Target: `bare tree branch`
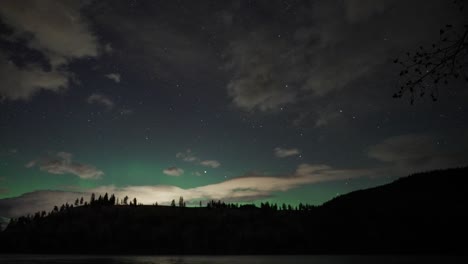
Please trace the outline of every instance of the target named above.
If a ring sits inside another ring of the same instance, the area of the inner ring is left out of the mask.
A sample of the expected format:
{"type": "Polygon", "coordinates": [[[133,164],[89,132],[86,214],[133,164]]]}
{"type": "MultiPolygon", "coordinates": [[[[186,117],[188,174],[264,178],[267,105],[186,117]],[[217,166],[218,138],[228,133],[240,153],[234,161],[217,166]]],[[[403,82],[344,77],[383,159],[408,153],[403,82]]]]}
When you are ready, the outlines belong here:
{"type": "MultiPolygon", "coordinates": [[[[447,25],[439,31],[439,40],[430,47],[426,47],[420,46],[417,51],[409,52],[402,58],[396,58],[393,62],[401,65],[402,69],[399,73],[402,83],[399,89],[393,96],[395,98],[402,98],[405,94],[409,94],[411,104],[413,104],[416,96],[423,97],[428,91],[435,102],[438,98],[438,89],[440,84],[446,85],[452,80],[462,77],[468,82],[468,75],[467,71],[468,61],[468,25],[465,25],[461,28],[455,29],[454,25],[447,25]]],[[[466,0],[453,0],[454,5],[462,12],[464,9],[466,0]]]]}

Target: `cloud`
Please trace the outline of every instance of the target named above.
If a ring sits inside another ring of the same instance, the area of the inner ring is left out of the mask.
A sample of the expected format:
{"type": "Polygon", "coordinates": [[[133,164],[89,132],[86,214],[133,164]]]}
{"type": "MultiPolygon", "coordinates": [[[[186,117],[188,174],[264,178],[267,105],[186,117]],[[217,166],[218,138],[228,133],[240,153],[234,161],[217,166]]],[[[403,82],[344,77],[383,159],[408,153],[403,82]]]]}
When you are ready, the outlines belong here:
{"type": "Polygon", "coordinates": [[[193,162],[203,166],[214,168],[217,168],[221,166],[221,164],[219,161],[215,160],[201,160],[189,149],[188,149],[184,152],[179,152],[176,154],[176,158],[182,159],[184,161],[189,162],[193,162]]]}
{"type": "MultiPolygon", "coordinates": [[[[303,4],[297,3],[291,4],[290,16],[283,9],[269,6],[274,4],[256,3],[257,10],[263,10],[270,15],[255,19],[255,11],[247,11],[254,18],[244,22],[251,32],[238,35],[226,48],[226,68],[232,76],[225,87],[234,106],[245,111],[275,112],[286,106],[293,111],[301,114],[306,108],[314,119],[311,123],[320,128],[337,119],[338,113],[323,113],[324,108],[344,103],[364,100],[368,105],[374,93],[368,91],[379,90],[379,101],[384,93],[392,94],[390,83],[396,83],[396,77],[387,75],[382,79],[383,73],[391,71],[390,58],[396,57],[408,49],[437,39],[438,28],[443,25],[462,21],[462,14],[456,10],[450,2],[437,0],[425,1],[420,0],[408,2],[392,0],[362,1],[355,0],[329,0],[303,4]],[[414,10],[418,10],[418,15],[414,16],[414,10]],[[361,89],[365,89],[367,93],[360,93],[361,89]]],[[[235,12],[233,20],[243,25],[239,16],[235,12]]]]}
{"type": "Polygon", "coordinates": [[[55,191],[46,190],[42,190],[29,193],[23,194],[17,197],[11,198],[0,199],[0,216],[9,218],[22,216],[27,214],[31,214],[43,210],[47,211],[51,211],[55,205],[59,206],[66,203],[72,204],[78,198],[83,196],[87,198],[88,193],[84,192],[55,191]]]}
{"type": "Polygon", "coordinates": [[[220,162],[219,162],[215,160],[205,160],[200,162],[201,165],[213,168],[217,168],[221,165],[220,162]]]}
{"type": "Polygon", "coordinates": [[[0,15],[4,23],[10,26],[14,29],[14,37],[19,38],[27,34],[30,36],[28,40],[28,46],[33,49],[42,52],[49,60],[53,66],[61,65],[74,58],[93,57],[98,56],[98,44],[97,39],[90,29],[86,20],[81,14],[82,3],[75,1],[33,0],[27,0],[19,2],[12,0],[4,0],[0,8],[0,15]]]}
{"type": "Polygon", "coordinates": [[[396,136],[388,138],[377,144],[369,147],[368,152],[369,157],[391,164],[402,170],[409,173],[417,171],[445,168],[448,167],[465,166],[467,158],[468,142],[462,138],[456,139],[459,148],[446,148],[443,139],[438,139],[435,135],[425,134],[408,134],[406,135],[396,136]]]}
{"type": "Polygon", "coordinates": [[[170,176],[181,176],[184,172],[184,170],[180,168],[174,167],[170,167],[168,168],[163,170],[163,173],[170,176]]]}
{"type": "Polygon", "coordinates": [[[124,116],[131,115],[134,111],[132,109],[124,108],[125,109],[121,109],[120,114],[120,115],[124,116]]]}
{"type": "Polygon", "coordinates": [[[0,218],[0,231],[4,231],[2,230],[6,229],[7,226],[10,220],[9,218],[1,217],[0,218]]]}
{"type": "Polygon", "coordinates": [[[285,65],[279,64],[277,60],[278,51],[286,49],[287,43],[268,38],[266,33],[260,33],[256,32],[253,34],[247,34],[247,38],[238,40],[232,43],[228,48],[230,59],[227,65],[227,69],[231,70],[234,76],[227,85],[228,94],[232,99],[233,103],[242,110],[250,111],[254,110],[267,111],[275,110],[284,105],[295,102],[298,96],[297,89],[297,81],[292,81],[299,78],[300,71],[285,71],[285,69],[294,65],[288,65],[287,54],[283,54],[281,60],[285,65]]]}
{"type": "Polygon", "coordinates": [[[115,105],[113,101],[107,96],[106,95],[97,93],[94,93],[88,97],[86,101],[90,104],[99,104],[105,107],[106,107],[107,110],[111,110],[114,106],[115,105]]]}
{"type": "Polygon", "coordinates": [[[10,190],[9,189],[0,187],[0,196],[1,194],[5,194],[9,193],[10,190]]]}
{"type": "Polygon", "coordinates": [[[176,154],[176,158],[178,158],[188,162],[194,162],[199,160],[192,152],[190,149],[188,149],[184,152],[179,152],[176,154]]]}
{"type": "MultiPolygon", "coordinates": [[[[99,46],[96,38],[89,28],[86,19],[79,13],[82,6],[80,1],[27,0],[23,1],[5,0],[0,6],[0,20],[13,30],[13,34],[0,36],[2,41],[11,42],[17,45],[24,40],[29,49],[40,52],[51,66],[51,70],[45,70],[34,62],[25,61],[21,67],[12,62],[9,54],[0,52],[0,96],[10,100],[27,100],[42,90],[56,92],[67,89],[69,85],[69,79],[74,75],[65,69],[67,64],[74,59],[97,56],[99,46]]],[[[14,56],[24,56],[15,51],[14,56]]]]}
{"type": "Polygon", "coordinates": [[[111,80],[112,80],[117,83],[120,83],[121,78],[120,74],[116,73],[108,73],[110,74],[106,74],[105,77],[106,77],[111,80]]]}
{"type": "Polygon", "coordinates": [[[275,192],[281,191],[282,192],[308,184],[312,184],[321,182],[341,180],[372,175],[372,170],[337,170],[325,165],[300,164],[294,173],[282,176],[270,176],[252,175],[235,178],[219,183],[199,187],[189,190],[208,199],[244,199],[247,197],[266,197],[271,195],[275,192]]]}
{"type": "MultiPolygon", "coordinates": [[[[92,193],[101,194],[108,193],[112,193],[119,197],[129,196],[130,197],[136,197],[138,201],[144,204],[152,204],[157,201],[160,204],[169,204],[171,200],[183,196],[185,201],[192,202],[196,202],[202,200],[206,200],[245,201],[252,201],[269,197],[276,192],[284,192],[304,185],[330,181],[336,181],[354,178],[371,176],[375,174],[374,170],[362,169],[335,169],[326,165],[301,164],[295,171],[289,174],[277,176],[251,175],[234,178],[218,183],[185,189],[174,186],[161,185],[151,186],[137,186],[117,187],[112,185],[99,187],[80,192],[48,191],[39,191],[22,195],[18,197],[6,199],[0,199],[0,216],[12,217],[40,210],[51,210],[54,205],[61,204],[67,202],[72,202],[78,197],[85,196],[86,199],[92,193]]],[[[169,171],[177,171],[177,168],[168,168],[169,171]]]]}
{"type": "Polygon", "coordinates": [[[37,162],[36,160],[33,160],[29,162],[24,166],[27,168],[31,168],[35,166],[36,166],[37,162]]]}
{"type": "MultiPolygon", "coordinates": [[[[178,23],[166,22],[174,20],[175,15],[178,11],[172,8],[170,4],[161,5],[155,2],[149,2],[145,7],[149,15],[139,14],[128,12],[128,5],[124,2],[113,2],[99,1],[96,8],[89,8],[89,14],[100,28],[116,36],[127,36],[120,41],[111,43],[114,50],[125,50],[126,56],[122,57],[122,63],[128,63],[141,72],[148,72],[157,76],[165,77],[183,75],[192,79],[198,79],[201,74],[207,74],[218,67],[218,58],[206,44],[202,33],[193,29],[201,27],[192,23],[184,24],[181,28],[178,23]],[[150,15],[151,13],[159,15],[150,15]]],[[[192,11],[189,15],[194,22],[201,18],[210,24],[210,15],[204,16],[197,16],[192,14],[200,14],[207,11],[208,6],[204,3],[198,4],[187,3],[192,11]]],[[[200,21],[196,23],[204,23],[200,21]]]]}
{"type": "Polygon", "coordinates": [[[340,113],[339,110],[335,109],[336,110],[321,110],[317,111],[316,119],[315,123],[315,127],[319,128],[320,127],[324,127],[328,125],[340,117],[340,113]]]}
{"type": "Polygon", "coordinates": [[[35,160],[33,160],[26,164],[27,168],[39,167],[40,170],[45,171],[52,174],[72,174],[77,176],[82,179],[97,179],[101,178],[104,174],[104,172],[94,167],[94,166],[73,161],[73,156],[71,153],[63,152],[58,152],[56,154],[35,160]]]}
{"type": "Polygon", "coordinates": [[[45,91],[58,92],[66,89],[69,84],[70,73],[62,70],[45,71],[40,67],[36,65],[28,65],[22,68],[20,68],[7,59],[6,55],[0,51],[0,98],[3,98],[11,100],[27,100],[42,90],[45,91]]]}
{"type": "Polygon", "coordinates": [[[104,52],[105,52],[109,54],[113,52],[113,49],[111,44],[109,43],[108,43],[104,45],[104,52]]]}
{"type": "Polygon", "coordinates": [[[277,146],[274,150],[275,156],[281,158],[289,157],[290,156],[294,156],[300,154],[300,151],[296,148],[287,149],[278,147],[277,146]]]}

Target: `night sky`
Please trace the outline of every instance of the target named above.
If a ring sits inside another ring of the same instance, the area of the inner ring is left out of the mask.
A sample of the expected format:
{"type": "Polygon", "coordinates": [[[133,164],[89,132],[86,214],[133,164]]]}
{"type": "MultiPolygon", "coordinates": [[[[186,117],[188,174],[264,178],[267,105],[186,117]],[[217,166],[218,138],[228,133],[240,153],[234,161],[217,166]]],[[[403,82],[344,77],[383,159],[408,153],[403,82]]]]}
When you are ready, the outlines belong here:
{"type": "Polygon", "coordinates": [[[447,24],[462,25],[467,14],[459,11],[452,1],[440,0],[400,1],[396,0],[258,1],[99,1],[1,0],[0,9],[0,216],[10,217],[41,209],[49,210],[54,206],[93,193],[135,197],[144,204],[166,204],[182,195],[190,205],[213,199],[232,202],[321,203],[341,194],[386,183],[413,172],[466,165],[468,156],[468,90],[465,83],[455,82],[439,87],[438,101],[434,102],[428,96],[417,98],[412,106],[407,95],[399,99],[392,98],[402,80],[398,75],[400,68],[392,62],[394,58],[439,39],[439,29],[447,24]]]}

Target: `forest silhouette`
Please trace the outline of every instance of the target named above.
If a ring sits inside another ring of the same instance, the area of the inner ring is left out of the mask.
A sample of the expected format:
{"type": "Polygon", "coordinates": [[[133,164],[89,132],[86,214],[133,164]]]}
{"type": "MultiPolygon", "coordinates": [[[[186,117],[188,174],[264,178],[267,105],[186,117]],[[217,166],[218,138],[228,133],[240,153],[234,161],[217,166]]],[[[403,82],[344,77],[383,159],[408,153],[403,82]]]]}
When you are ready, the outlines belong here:
{"type": "Polygon", "coordinates": [[[339,196],[319,206],[300,204],[296,206],[281,204],[261,203],[259,208],[253,204],[237,204],[213,201],[194,207],[187,207],[183,197],[172,201],[169,206],[139,204],[137,198],[126,197],[119,199],[111,194],[97,197],[93,194],[88,203],[82,196],[73,203],[56,206],[49,212],[44,211],[10,220],[8,227],[0,235],[0,253],[136,254],[329,254],[369,253],[390,254],[398,253],[466,254],[465,244],[461,243],[468,235],[467,223],[468,195],[468,167],[420,173],[401,178],[389,184],[339,196]]]}

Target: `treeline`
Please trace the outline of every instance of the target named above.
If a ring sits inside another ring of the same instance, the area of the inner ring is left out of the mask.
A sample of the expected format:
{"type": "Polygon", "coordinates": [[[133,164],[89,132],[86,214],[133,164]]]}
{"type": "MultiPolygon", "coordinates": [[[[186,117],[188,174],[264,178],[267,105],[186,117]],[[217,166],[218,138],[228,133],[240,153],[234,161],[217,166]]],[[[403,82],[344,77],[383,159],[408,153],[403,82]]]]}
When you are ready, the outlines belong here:
{"type": "MultiPolygon", "coordinates": [[[[59,206],[54,206],[52,210],[48,212],[46,211],[41,211],[16,218],[11,219],[7,227],[12,228],[16,228],[30,224],[34,224],[34,222],[46,217],[68,211],[76,207],[85,207],[122,206],[149,206],[138,203],[137,198],[130,199],[127,195],[122,199],[117,198],[113,193],[109,197],[108,192],[103,195],[99,195],[96,199],[96,196],[93,192],[87,202],[83,197],[77,198],[73,204],[66,203],[59,206]]],[[[296,206],[284,203],[280,206],[275,203],[264,202],[260,203],[260,208],[253,204],[226,203],[220,200],[216,201],[212,200],[207,202],[205,207],[211,209],[256,209],[278,211],[276,210],[289,211],[310,211],[318,207],[314,205],[300,203],[296,206]]],[[[186,207],[186,203],[183,197],[181,196],[177,204],[174,198],[170,203],[170,207],[186,207]]],[[[150,206],[156,207],[161,206],[157,202],[150,206]]],[[[199,207],[203,207],[202,201],[199,202],[199,207]]]]}
{"type": "Polygon", "coordinates": [[[376,253],[466,254],[466,245],[462,242],[468,235],[468,195],[468,168],[461,168],[416,174],[379,187],[354,192],[335,198],[321,206],[302,205],[294,206],[264,202],[258,207],[253,204],[237,204],[212,201],[193,207],[188,207],[183,197],[172,201],[169,206],[151,205],[142,205],[134,198],[117,198],[111,194],[92,198],[87,202],[80,198],[74,204],[58,206],[48,213],[40,212],[30,216],[14,219],[0,235],[0,253],[62,253],[79,254],[83,253],[104,254],[250,254],[376,253]]]}
{"type": "MultiPolygon", "coordinates": [[[[264,203],[260,203],[260,209],[268,210],[272,210],[277,211],[275,210],[292,211],[294,210],[299,211],[305,211],[312,210],[318,206],[313,205],[300,203],[296,206],[293,206],[289,204],[287,204],[283,203],[280,207],[277,203],[269,203],[268,201],[264,203]]],[[[236,208],[256,208],[258,207],[254,204],[244,204],[240,205],[236,203],[225,203],[219,200],[217,201],[212,200],[207,203],[207,208],[227,208],[231,209],[236,208]]]]}

